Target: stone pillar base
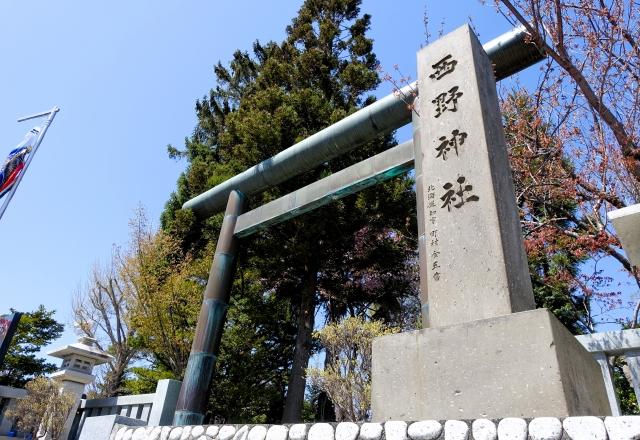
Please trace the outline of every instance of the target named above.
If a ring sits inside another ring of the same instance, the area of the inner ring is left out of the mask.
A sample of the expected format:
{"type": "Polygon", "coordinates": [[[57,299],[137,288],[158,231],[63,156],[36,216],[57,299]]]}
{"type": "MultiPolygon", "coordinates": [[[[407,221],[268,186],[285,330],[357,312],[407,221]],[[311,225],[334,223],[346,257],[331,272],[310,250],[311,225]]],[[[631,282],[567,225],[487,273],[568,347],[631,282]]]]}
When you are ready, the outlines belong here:
{"type": "Polygon", "coordinates": [[[558,417],[592,415],[603,416],[611,414],[602,375],[598,364],[561,323],[545,308],[437,328],[384,336],[376,339],[373,344],[372,387],[372,408],[374,421],[395,420],[428,420],[551,416],[558,417]]]}

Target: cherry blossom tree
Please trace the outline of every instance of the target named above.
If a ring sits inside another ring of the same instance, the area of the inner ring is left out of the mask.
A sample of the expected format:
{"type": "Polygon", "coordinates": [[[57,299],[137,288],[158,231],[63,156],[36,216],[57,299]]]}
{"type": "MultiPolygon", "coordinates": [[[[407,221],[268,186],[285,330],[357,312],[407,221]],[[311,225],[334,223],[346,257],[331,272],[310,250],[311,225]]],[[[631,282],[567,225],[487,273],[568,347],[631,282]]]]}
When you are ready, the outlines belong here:
{"type": "Polygon", "coordinates": [[[640,194],[640,160],[638,114],[640,110],[640,48],[637,43],[640,36],[640,10],[636,2],[620,0],[589,0],[571,1],[549,0],[495,0],[495,7],[508,19],[525,27],[532,41],[547,53],[548,59],[541,69],[538,84],[530,96],[505,100],[503,111],[513,118],[507,124],[518,193],[527,251],[552,255],[563,249],[567,257],[581,263],[578,270],[563,271],[557,277],[568,284],[574,298],[582,298],[581,331],[596,331],[597,324],[615,320],[624,326],[637,327],[640,302],[629,305],[620,283],[640,287],[640,273],[624,255],[617,237],[606,216],[607,211],[638,203],[640,194]],[[518,100],[526,99],[528,116],[518,115],[518,100]],[[629,314],[613,317],[607,312],[629,306],[629,314]]]}

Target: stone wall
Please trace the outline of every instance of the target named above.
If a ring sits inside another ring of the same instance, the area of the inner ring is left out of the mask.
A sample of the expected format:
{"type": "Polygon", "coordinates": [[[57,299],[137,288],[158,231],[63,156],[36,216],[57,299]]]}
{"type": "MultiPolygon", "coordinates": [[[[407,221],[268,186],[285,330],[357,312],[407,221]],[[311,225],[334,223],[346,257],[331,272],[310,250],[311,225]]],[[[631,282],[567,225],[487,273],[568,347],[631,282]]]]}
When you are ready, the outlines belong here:
{"type": "Polygon", "coordinates": [[[431,420],[415,422],[393,421],[383,423],[352,423],[348,422],[333,424],[326,423],[281,425],[231,425],[139,427],[115,426],[109,440],[492,440],[627,440],[640,439],[640,416],[602,417],[571,417],[563,419],[544,417],[527,420],[519,418],[506,418],[499,420],[480,419],[467,421],[451,420],[440,422],[431,420]]]}

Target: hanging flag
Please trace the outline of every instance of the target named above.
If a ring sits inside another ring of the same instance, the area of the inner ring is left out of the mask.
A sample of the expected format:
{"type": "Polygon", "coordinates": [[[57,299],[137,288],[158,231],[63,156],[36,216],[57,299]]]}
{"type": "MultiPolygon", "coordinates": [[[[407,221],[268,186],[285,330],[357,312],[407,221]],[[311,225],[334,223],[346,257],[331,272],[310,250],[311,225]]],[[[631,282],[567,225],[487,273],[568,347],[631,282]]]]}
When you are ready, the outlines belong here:
{"type": "Polygon", "coordinates": [[[31,152],[41,132],[41,127],[35,127],[29,131],[21,143],[11,151],[0,169],[0,198],[2,198],[14,185],[25,166],[26,159],[31,152]]]}

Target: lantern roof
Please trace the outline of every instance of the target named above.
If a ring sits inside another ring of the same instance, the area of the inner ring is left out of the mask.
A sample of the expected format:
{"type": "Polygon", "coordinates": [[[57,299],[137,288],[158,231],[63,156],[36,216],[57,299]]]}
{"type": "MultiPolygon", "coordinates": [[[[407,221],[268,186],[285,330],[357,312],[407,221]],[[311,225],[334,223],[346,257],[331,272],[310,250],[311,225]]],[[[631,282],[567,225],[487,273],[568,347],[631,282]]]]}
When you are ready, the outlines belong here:
{"type": "Polygon", "coordinates": [[[95,339],[81,335],[76,343],[69,344],[55,349],[47,353],[50,356],[60,358],[64,358],[74,354],[93,360],[95,365],[99,365],[108,362],[115,358],[98,347],[95,339]]]}

